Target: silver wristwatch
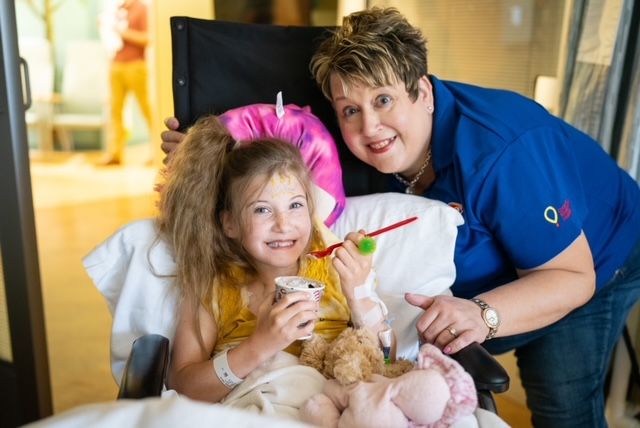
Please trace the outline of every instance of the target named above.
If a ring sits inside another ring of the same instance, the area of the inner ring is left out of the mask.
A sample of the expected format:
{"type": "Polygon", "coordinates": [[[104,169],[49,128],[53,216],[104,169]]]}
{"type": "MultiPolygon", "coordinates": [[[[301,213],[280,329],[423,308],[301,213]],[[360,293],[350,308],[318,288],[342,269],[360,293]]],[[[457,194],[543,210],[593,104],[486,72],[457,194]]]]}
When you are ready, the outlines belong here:
{"type": "Polygon", "coordinates": [[[476,298],[471,299],[471,301],[477,304],[482,310],[481,314],[484,322],[489,329],[489,332],[486,337],[486,340],[493,338],[497,332],[498,328],[500,324],[500,317],[496,309],[490,306],[485,302],[476,298]]]}

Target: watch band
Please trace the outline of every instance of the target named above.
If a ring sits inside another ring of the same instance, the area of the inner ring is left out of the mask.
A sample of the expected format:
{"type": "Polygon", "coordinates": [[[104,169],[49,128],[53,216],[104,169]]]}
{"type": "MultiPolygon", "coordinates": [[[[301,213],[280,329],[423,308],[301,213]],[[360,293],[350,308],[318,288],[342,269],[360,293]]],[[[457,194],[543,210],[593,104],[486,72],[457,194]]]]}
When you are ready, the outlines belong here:
{"type": "Polygon", "coordinates": [[[477,298],[472,298],[471,301],[478,305],[481,309],[482,318],[485,324],[489,328],[489,332],[484,340],[492,339],[496,334],[498,330],[500,323],[499,315],[496,309],[490,306],[482,300],[477,298]],[[495,318],[495,322],[490,322],[488,318],[489,313],[495,318]]]}

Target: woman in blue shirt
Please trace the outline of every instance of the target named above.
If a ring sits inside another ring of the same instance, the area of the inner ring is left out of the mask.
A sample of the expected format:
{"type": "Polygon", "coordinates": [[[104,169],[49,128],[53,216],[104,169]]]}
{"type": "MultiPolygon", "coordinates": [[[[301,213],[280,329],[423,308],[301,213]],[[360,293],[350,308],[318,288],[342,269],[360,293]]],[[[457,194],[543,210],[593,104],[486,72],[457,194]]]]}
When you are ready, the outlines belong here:
{"type": "MultiPolygon", "coordinates": [[[[334,106],[345,143],[358,158],[391,177],[391,188],[445,201],[461,211],[466,223],[460,227],[454,256],[458,275],[452,288],[455,297],[407,295],[407,302],[425,309],[416,327],[424,340],[440,346],[445,353],[454,353],[475,340],[495,354],[514,350],[534,425],[548,427],[605,426],[603,385],[611,355],[629,312],[640,295],[640,187],[590,137],[546,112],[539,104],[513,93],[440,80],[428,74],[426,43],[420,31],[394,9],[372,9],[348,15],[334,35],[319,46],[310,66],[321,89],[334,106]]],[[[162,134],[166,151],[180,138],[179,134],[169,131],[162,134]]],[[[178,127],[174,119],[169,128],[178,127]]]]}

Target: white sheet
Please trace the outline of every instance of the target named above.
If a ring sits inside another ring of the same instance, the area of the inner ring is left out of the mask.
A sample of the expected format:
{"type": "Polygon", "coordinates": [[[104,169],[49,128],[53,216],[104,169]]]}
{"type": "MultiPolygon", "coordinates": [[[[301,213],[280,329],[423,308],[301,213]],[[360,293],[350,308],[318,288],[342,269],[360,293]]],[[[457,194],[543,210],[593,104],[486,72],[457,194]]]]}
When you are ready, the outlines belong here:
{"type": "Polygon", "coordinates": [[[174,428],[205,427],[228,428],[307,428],[311,426],[300,422],[261,415],[217,404],[210,404],[191,400],[185,397],[172,396],[168,398],[149,398],[141,400],[123,400],[82,406],[25,426],[31,428],[84,428],[88,427],[97,428],[174,428]]]}
{"type": "MultiPolygon", "coordinates": [[[[26,425],[25,428],[114,428],[176,428],[205,427],[228,428],[310,428],[311,426],[300,422],[253,413],[249,411],[216,404],[210,404],[191,400],[185,397],[172,396],[167,398],[150,398],[139,400],[121,400],[110,402],[84,405],[36,422],[26,425]]],[[[492,413],[480,409],[475,412],[481,428],[509,428],[506,424],[492,413]]],[[[458,422],[452,428],[472,427],[476,425],[466,419],[458,422]]]]}
{"type": "Polygon", "coordinates": [[[298,358],[281,350],[271,360],[255,370],[225,398],[222,404],[268,415],[278,416],[295,420],[299,419],[299,409],[310,397],[322,391],[326,380],[318,371],[312,368],[298,364],[298,358]]]}

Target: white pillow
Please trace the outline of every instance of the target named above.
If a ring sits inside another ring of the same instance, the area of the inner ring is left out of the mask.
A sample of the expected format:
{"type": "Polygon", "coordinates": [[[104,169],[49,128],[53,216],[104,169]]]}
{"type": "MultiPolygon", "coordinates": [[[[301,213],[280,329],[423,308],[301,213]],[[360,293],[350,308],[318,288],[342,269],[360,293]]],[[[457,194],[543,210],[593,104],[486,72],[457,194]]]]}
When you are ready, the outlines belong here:
{"type": "Polygon", "coordinates": [[[83,264],[89,276],[107,301],[112,316],[111,357],[112,373],[116,382],[120,384],[124,368],[134,340],[145,334],[160,334],[172,340],[175,332],[177,294],[172,286],[175,267],[173,256],[165,242],[157,240],[157,234],[154,220],[148,219],[133,222],[123,227],[98,246],[83,259],[83,264]]]}
{"type": "MultiPolygon", "coordinates": [[[[446,293],[456,277],[453,255],[458,226],[463,222],[460,214],[443,203],[416,196],[389,193],[348,198],[345,210],[331,229],[340,237],[344,237],[348,232],[361,229],[371,231],[415,215],[420,218],[415,222],[378,236],[374,264],[378,279],[378,295],[385,303],[394,319],[393,326],[399,339],[398,354],[406,358],[416,358],[418,348],[414,324],[421,311],[404,302],[404,292],[411,292],[431,295],[446,293]]],[[[139,336],[152,333],[164,335],[172,342],[175,331],[176,311],[176,294],[172,286],[175,265],[169,246],[158,240],[154,219],[134,221],[118,230],[83,259],[85,269],[108,303],[113,319],[111,343],[112,374],[119,384],[133,341],[139,336]]]]}
{"type": "Polygon", "coordinates": [[[373,257],[373,263],[378,279],[377,293],[387,306],[394,330],[398,338],[398,354],[408,358],[417,357],[418,346],[415,324],[422,310],[407,304],[403,297],[406,292],[428,295],[434,295],[450,293],[449,288],[454,283],[456,271],[453,259],[458,226],[464,223],[462,216],[458,211],[442,202],[418,196],[398,193],[381,193],[378,194],[347,198],[345,210],[332,227],[333,232],[339,237],[344,237],[347,233],[362,229],[366,232],[370,232],[413,216],[417,216],[418,220],[377,236],[377,247],[373,257]]]}

